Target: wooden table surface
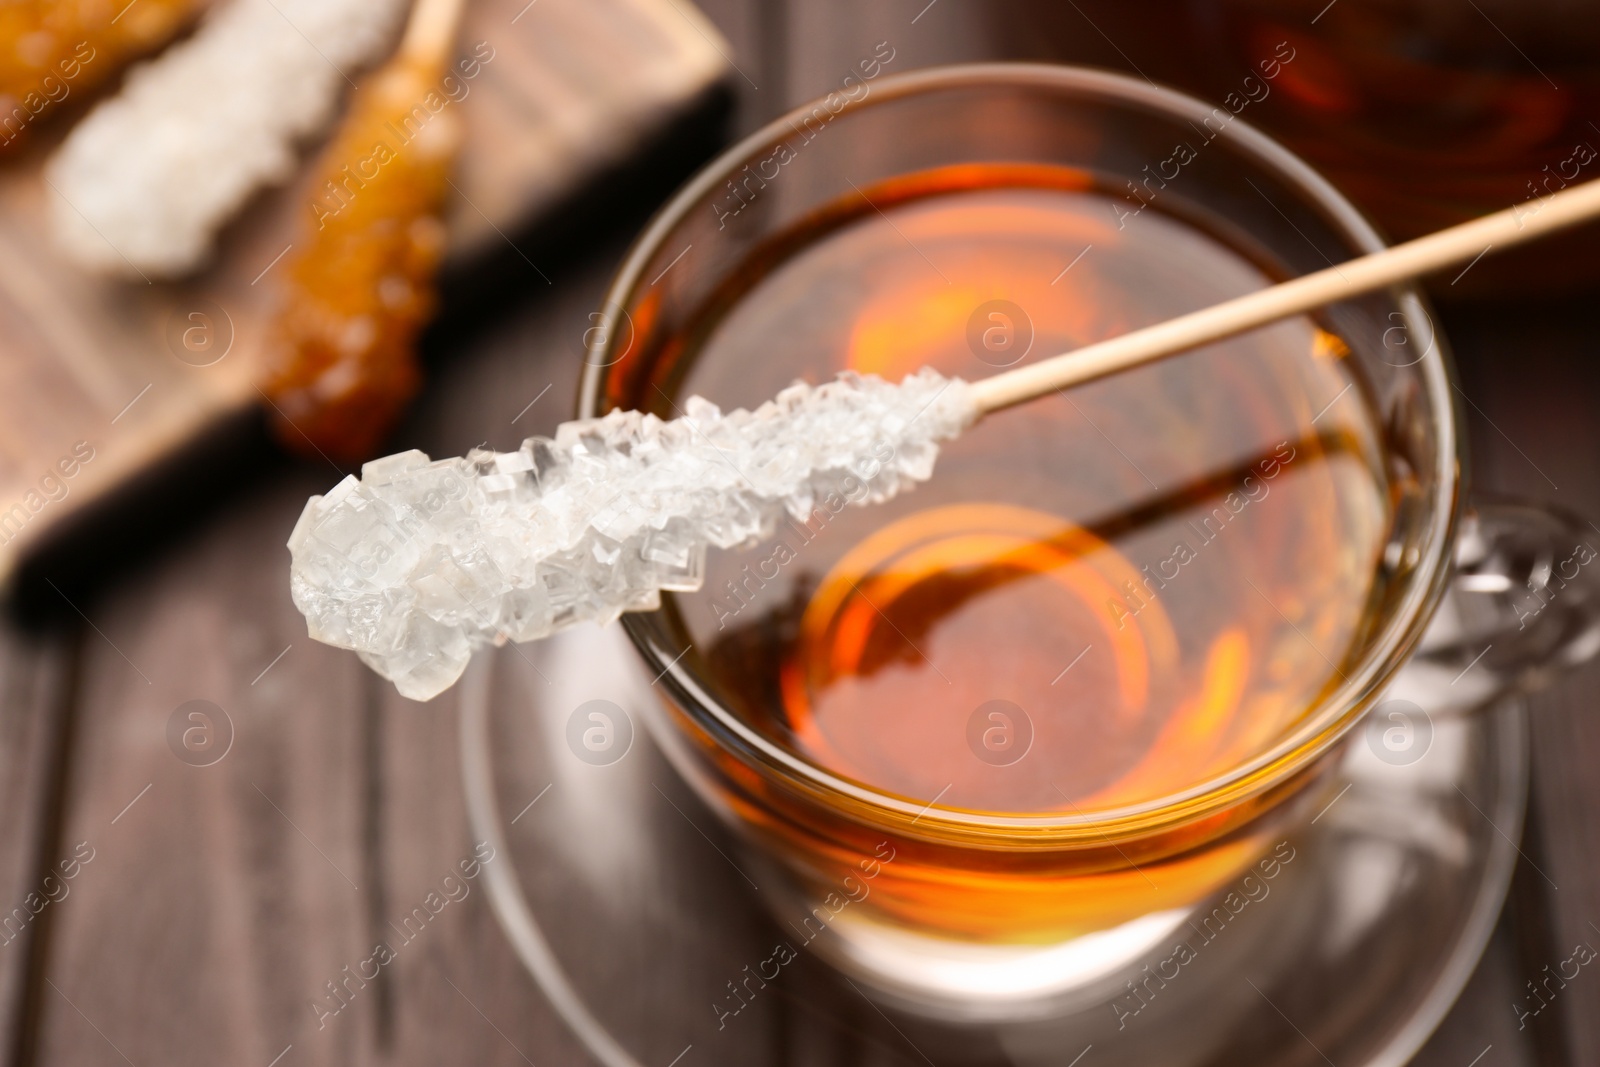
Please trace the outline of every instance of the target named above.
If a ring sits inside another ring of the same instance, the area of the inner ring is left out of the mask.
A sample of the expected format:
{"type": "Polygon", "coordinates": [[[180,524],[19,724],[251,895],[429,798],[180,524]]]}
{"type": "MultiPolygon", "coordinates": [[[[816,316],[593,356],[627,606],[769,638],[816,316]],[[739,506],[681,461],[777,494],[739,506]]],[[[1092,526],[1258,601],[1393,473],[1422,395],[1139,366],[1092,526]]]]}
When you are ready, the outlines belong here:
{"type": "MultiPolygon", "coordinates": [[[[349,655],[310,642],[287,594],[286,537],[307,496],[336,480],[328,467],[298,466],[247,446],[233,468],[243,483],[235,491],[159,498],[172,513],[161,544],[127,545],[112,535],[48,560],[40,577],[57,581],[71,606],[26,612],[0,630],[0,909],[22,908],[30,921],[5,928],[0,948],[0,1052],[9,1064],[539,1064],[587,1062],[507,947],[481,892],[444,911],[421,949],[398,960],[326,1030],[307,1005],[321,983],[368,952],[376,930],[472,851],[458,776],[454,698],[422,706],[401,700],[349,655]],[[210,768],[185,765],[168,748],[167,726],[176,707],[199,698],[224,708],[235,730],[229,754],[210,768]]],[[[1519,873],[1496,935],[1466,994],[1417,1062],[1448,1067],[1600,1063],[1600,978],[1579,979],[1520,1032],[1512,1005],[1543,966],[1567,958],[1576,942],[1600,943],[1600,720],[1589,706],[1600,669],[1592,667],[1532,700],[1534,790],[1519,873]]],[[[397,445],[456,455],[485,440],[503,449],[570,416],[582,335],[628,240],[684,171],[679,157],[617,185],[617,194],[565,224],[515,236],[520,256],[505,256],[499,284],[457,296],[430,341],[434,379],[397,445]],[[537,281],[522,253],[554,281],[537,281]]],[[[1583,300],[1515,309],[1462,305],[1444,311],[1461,366],[1477,483],[1600,516],[1600,364],[1583,300]]],[[[1062,55],[1029,38],[1026,4],[964,0],[700,0],[732,45],[732,132],[742,132],[829,88],[880,40],[894,47],[893,72],[946,62],[1062,55]]],[[[798,1022],[767,1035],[774,1063],[922,1062],[891,1044],[819,1047],[798,1022]]],[[[1086,58],[1116,61],[1084,24],[1086,58]]],[[[680,993],[670,987],[653,990],[659,1013],[680,993]]],[[[537,33],[537,7],[521,27],[537,33]]],[[[700,996],[681,1010],[706,1012],[700,996]]]]}

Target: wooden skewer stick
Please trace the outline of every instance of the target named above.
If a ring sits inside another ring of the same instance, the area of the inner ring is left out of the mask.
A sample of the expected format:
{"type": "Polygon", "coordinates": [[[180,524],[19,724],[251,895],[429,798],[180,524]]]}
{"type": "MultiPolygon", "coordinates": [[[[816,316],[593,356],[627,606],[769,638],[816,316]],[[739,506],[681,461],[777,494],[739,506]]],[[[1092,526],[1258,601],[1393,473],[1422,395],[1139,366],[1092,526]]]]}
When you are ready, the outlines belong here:
{"type": "Polygon", "coordinates": [[[1559,191],[1537,204],[1523,204],[1149,327],[970,383],[973,396],[981,412],[986,414],[1263,326],[1332,303],[1377,290],[1497,250],[1536,239],[1600,216],[1600,179],[1559,191]]]}
{"type": "Polygon", "coordinates": [[[442,64],[449,60],[465,0],[415,0],[399,50],[402,57],[414,62],[442,64]]]}

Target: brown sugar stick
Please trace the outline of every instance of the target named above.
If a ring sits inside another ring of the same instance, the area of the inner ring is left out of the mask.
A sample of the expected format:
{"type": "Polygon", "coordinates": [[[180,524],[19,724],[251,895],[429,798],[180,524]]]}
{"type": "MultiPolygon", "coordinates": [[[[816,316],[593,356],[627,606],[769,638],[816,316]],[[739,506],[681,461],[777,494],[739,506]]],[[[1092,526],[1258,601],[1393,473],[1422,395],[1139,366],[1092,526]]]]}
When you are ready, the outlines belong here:
{"type": "Polygon", "coordinates": [[[0,154],[26,142],[29,131],[69,98],[86,93],[118,72],[127,62],[165,43],[183,29],[207,4],[207,0],[142,0],[136,6],[122,2],[92,3],[81,0],[8,0],[0,5],[0,154]]]}
{"type": "Polygon", "coordinates": [[[461,124],[445,86],[463,0],[416,0],[398,55],[360,85],[349,113],[314,167],[302,232],[293,245],[283,303],[270,329],[263,391],[270,397],[274,432],[289,448],[350,463],[371,457],[421,384],[414,343],[436,304],[435,277],[446,241],[440,214],[461,135],[461,124]]]}

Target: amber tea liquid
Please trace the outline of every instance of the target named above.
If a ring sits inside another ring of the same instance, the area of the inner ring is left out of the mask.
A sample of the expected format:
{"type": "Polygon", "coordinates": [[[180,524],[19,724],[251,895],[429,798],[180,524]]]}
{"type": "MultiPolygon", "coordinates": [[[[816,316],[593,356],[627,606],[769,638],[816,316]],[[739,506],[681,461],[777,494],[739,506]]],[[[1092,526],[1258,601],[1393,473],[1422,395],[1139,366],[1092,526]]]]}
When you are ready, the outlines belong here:
{"type": "MultiPolygon", "coordinates": [[[[1378,428],[1339,339],[1301,318],[991,416],[942,451],[933,480],[886,504],[860,508],[832,499],[755,549],[712,554],[704,589],[667,605],[703,685],[756,730],[827,771],[916,802],[992,813],[1083,814],[1147,802],[1208,781],[1274,744],[1330,689],[1369,619],[1368,602],[1389,519],[1378,428]]],[[[726,407],[757,405],[798,376],[819,382],[846,368],[896,379],[924,365],[971,380],[1271,285],[1271,270],[1194,224],[1147,208],[1136,216],[1077,171],[989,166],[917,174],[845,202],[762,249],[662,356],[659,385],[680,398],[697,392],[726,407]]],[[[1204,895],[1268,845],[1258,831],[1141,852],[1137,872],[1128,854],[945,849],[904,841],[860,913],[949,936],[1029,941],[1069,935],[1204,895]]],[[[851,832],[755,819],[820,887],[851,864],[851,832]]]]}

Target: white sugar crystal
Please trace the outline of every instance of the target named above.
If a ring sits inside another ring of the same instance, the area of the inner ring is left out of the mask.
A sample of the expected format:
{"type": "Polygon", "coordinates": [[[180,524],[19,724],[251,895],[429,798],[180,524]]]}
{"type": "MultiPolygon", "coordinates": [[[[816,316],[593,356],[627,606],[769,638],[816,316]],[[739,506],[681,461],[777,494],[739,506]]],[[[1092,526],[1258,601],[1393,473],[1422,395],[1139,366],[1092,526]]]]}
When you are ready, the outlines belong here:
{"type": "Polygon", "coordinates": [[[300,141],[324,126],[347,83],[345,77],[376,60],[392,40],[406,0],[228,0],[208,17],[194,36],[130,72],[122,92],[98,105],[70,134],[49,164],[47,175],[58,195],[51,197],[53,227],[64,250],[88,267],[122,272],[174,276],[201,265],[217,229],[262,185],[282,181],[292,173],[300,141]]]}
{"type": "Polygon", "coordinates": [[[833,492],[854,503],[878,503],[931,475],[940,442],[958,436],[977,416],[966,383],[925,369],[896,385],[848,372],[818,388],[796,383],[756,410],[725,413],[700,397],[690,398],[682,418],[668,421],[629,410],[562,424],[553,439],[533,438],[512,454],[475,450],[464,458],[433,461],[416,450],[376,460],[323,496],[312,497],[290,537],[292,594],[314,639],[351,649],[410,698],[428,700],[458,679],[473,649],[487,643],[535,640],[578,621],[610,622],[624,611],[655,610],[662,590],[695,591],[703,581],[706,549],[752,545],[769,536],[784,513],[801,522],[833,492]]]}

